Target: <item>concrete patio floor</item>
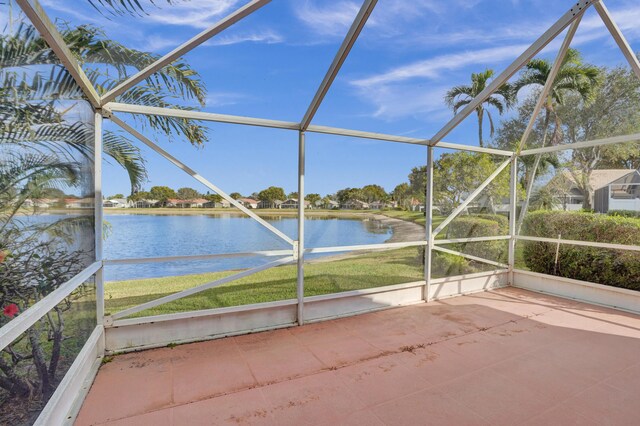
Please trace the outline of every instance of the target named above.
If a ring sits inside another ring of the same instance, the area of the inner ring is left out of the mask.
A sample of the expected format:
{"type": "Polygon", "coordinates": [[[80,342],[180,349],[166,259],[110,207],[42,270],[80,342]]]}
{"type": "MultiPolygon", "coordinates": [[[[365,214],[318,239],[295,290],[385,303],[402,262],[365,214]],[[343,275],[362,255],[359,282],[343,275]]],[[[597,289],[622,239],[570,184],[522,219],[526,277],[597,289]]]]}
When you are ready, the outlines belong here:
{"type": "Polygon", "coordinates": [[[504,289],[286,329],[120,355],[102,366],[78,417],[76,425],[211,425],[234,424],[287,425],[574,425],[636,425],[640,423],[640,316],[512,288],[504,289]]]}

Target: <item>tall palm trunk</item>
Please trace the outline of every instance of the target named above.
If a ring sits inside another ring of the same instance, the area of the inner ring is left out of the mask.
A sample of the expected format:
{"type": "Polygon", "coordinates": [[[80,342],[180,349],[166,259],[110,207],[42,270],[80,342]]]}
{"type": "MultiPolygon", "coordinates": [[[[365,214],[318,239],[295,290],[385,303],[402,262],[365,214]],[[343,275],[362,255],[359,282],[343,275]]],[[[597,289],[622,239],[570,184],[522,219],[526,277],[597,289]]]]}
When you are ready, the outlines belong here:
{"type": "Polygon", "coordinates": [[[478,128],[479,146],[483,148],[483,123],[484,111],[482,107],[478,107],[476,110],[478,118],[478,128]]]}
{"type": "MultiPolygon", "coordinates": [[[[532,190],[536,177],[537,170],[541,161],[542,154],[537,154],[535,157],[534,163],[529,174],[529,179],[527,183],[527,187],[524,202],[521,209],[516,229],[516,233],[519,234],[527,211],[529,206],[532,190]]],[[[546,146],[548,128],[550,123],[550,113],[551,107],[549,104],[545,109],[545,117],[543,129],[543,138],[541,147],[546,146]]]]}

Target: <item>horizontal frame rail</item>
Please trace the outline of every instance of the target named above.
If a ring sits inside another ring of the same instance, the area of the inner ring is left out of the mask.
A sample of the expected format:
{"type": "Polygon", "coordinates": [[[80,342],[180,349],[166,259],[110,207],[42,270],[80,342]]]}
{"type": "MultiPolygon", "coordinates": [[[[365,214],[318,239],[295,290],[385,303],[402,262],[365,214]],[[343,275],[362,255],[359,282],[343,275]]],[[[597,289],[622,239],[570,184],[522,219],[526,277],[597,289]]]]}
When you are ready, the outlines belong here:
{"type": "Polygon", "coordinates": [[[269,223],[248,209],[198,173],[157,145],[149,139],[117,117],[113,116],[110,119],[116,124],[162,156],[173,164],[216,193],[228,201],[234,206],[255,220],[276,235],[293,246],[295,241],[269,223]]]}
{"type": "Polygon", "coordinates": [[[487,259],[471,255],[456,251],[448,249],[434,245],[433,248],[435,250],[454,255],[463,257],[472,260],[479,262],[488,264],[502,268],[507,269],[510,267],[506,264],[505,264],[487,259]]]}
{"type": "Polygon", "coordinates": [[[280,256],[293,255],[293,249],[283,250],[260,251],[233,253],[208,254],[200,255],[190,255],[174,256],[158,257],[136,258],[110,259],[105,259],[102,263],[106,266],[114,265],[133,264],[158,263],[181,261],[193,261],[225,258],[269,256],[280,256]]]}
{"type": "Polygon", "coordinates": [[[189,119],[203,121],[215,122],[273,128],[299,131],[299,123],[294,122],[239,116],[173,108],[166,108],[113,102],[110,102],[104,105],[103,109],[113,112],[120,112],[145,115],[155,115],[159,116],[189,119]]]}
{"type": "Polygon", "coordinates": [[[530,155],[569,150],[587,148],[591,147],[608,145],[629,142],[640,141],[640,133],[636,133],[634,134],[624,135],[587,141],[583,141],[569,144],[564,144],[524,150],[520,153],[520,156],[530,155]]]}
{"type": "Polygon", "coordinates": [[[417,241],[413,242],[401,242],[391,243],[371,244],[363,245],[341,246],[318,247],[305,249],[305,253],[311,254],[318,253],[330,253],[334,252],[357,251],[385,249],[391,249],[427,245],[427,241],[417,241]]]}
{"type": "Polygon", "coordinates": [[[588,241],[572,240],[553,238],[540,237],[522,236],[515,236],[516,240],[553,243],[554,244],[561,244],[583,246],[619,250],[636,251],[640,251],[640,246],[636,245],[629,245],[609,243],[593,242],[588,241]]]}
{"type": "Polygon", "coordinates": [[[95,274],[102,266],[101,262],[94,262],[68,281],[60,286],[12,320],[0,329],[0,350],[5,348],[57,305],[76,289],[95,274]]]}
{"type": "MultiPolygon", "coordinates": [[[[233,115],[168,108],[155,107],[114,102],[110,102],[102,108],[112,112],[120,112],[145,115],[155,115],[203,121],[245,125],[268,128],[299,131],[299,123],[293,122],[233,115]]],[[[310,133],[326,134],[364,139],[376,140],[428,146],[430,140],[373,132],[318,125],[311,124],[305,132],[310,133]]],[[[451,149],[485,153],[494,155],[509,156],[513,155],[512,151],[446,142],[442,141],[438,144],[439,148],[451,149]]]]}
{"type": "Polygon", "coordinates": [[[114,314],[109,317],[109,321],[105,321],[106,325],[113,320],[125,317],[142,311],[148,309],[193,295],[201,292],[233,281],[271,268],[293,262],[295,259],[292,255],[283,259],[279,259],[275,261],[222,278],[190,289],[185,290],[163,297],[123,310],[114,314]]]}
{"type": "Polygon", "coordinates": [[[487,236],[485,237],[476,237],[460,238],[448,239],[434,240],[434,244],[447,244],[466,243],[479,242],[494,241],[507,240],[511,239],[511,236],[487,236]]]}
{"type": "Polygon", "coordinates": [[[432,237],[434,238],[452,221],[463,211],[467,208],[467,207],[486,187],[490,185],[493,180],[508,166],[512,163],[510,158],[501,164],[488,178],[461,203],[432,233],[432,237]]]}

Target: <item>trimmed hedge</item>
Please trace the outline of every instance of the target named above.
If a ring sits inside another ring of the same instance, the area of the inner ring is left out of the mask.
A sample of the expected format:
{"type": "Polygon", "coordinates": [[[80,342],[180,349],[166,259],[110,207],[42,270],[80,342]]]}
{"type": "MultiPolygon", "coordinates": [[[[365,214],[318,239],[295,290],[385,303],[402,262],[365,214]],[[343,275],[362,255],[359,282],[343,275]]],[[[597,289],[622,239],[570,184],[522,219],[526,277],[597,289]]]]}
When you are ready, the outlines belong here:
{"type": "MultiPolygon", "coordinates": [[[[508,220],[504,215],[490,214],[478,214],[474,215],[461,216],[452,221],[447,228],[447,238],[459,238],[508,235],[508,220]]],[[[490,265],[469,260],[459,256],[433,251],[432,271],[433,277],[440,277],[462,275],[496,268],[490,265]]],[[[489,241],[482,242],[451,244],[445,247],[461,252],[496,261],[506,262],[507,256],[507,241],[489,241]]],[[[424,247],[418,247],[418,257],[424,261],[424,247]]]]}
{"type": "MultiPolygon", "coordinates": [[[[476,215],[462,216],[457,218],[450,223],[447,229],[447,238],[464,238],[492,236],[508,235],[508,220],[504,215],[476,215]]],[[[472,255],[495,261],[505,261],[507,256],[507,245],[505,241],[488,241],[486,242],[477,242],[456,244],[451,246],[452,249],[472,255]]]]}
{"type": "MultiPolygon", "coordinates": [[[[523,241],[523,253],[526,265],[531,271],[570,278],[623,288],[640,290],[640,253],[622,250],[614,250],[591,247],[575,246],[564,244],[560,246],[557,266],[555,261],[556,244],[539,242],[523,241]]],[[[523,225],[523,235],[556,238],[560,234],[562,239],[634,245],[640,244],[640,219],[577,212],[538,211],[527,215],[523,225]]]]}
{"type": "Polygon", "coordinates": [[[630,210],[610,210],[607,214],[611,216],[618,216],[625,217],[640,218],[640,211],[630,210]]]}

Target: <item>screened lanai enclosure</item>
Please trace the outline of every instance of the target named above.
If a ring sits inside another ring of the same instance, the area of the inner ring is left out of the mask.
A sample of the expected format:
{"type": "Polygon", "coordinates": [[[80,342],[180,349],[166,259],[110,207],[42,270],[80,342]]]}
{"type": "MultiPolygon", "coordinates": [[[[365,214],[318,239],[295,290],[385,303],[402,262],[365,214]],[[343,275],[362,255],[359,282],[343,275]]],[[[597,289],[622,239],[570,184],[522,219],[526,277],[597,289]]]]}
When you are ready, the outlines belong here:
{"type": "MultiPolygon", "coordinates": [[[[344,2],[226,1],[76,1],[0,0],[0,77],[0,424],[524,424],[634,424],[640,416],[634,397],[640,389],[640,65],[632,46],[640,3],[591,0],[553,2],[554,19],[539,31],[525,24],[499,31],[483,42],[473,26],[506,24],[480,4],[385,1],[344,2]],[[464,31],[453,33],[412,20],[443,18],[447,7],[454,9],[464,31]],[[264,30],[269,22],[293,29],[304,24],[316,32],[308,40],[264,30]],[[175,40],[171,28],[197,18],[200,34],[175,40]],[[469,87],[459,75],[468,64],[477,67],[469,87]],[[143,33],[149,20],[159,25],[153,34],[143,33]],[[391,179],[409,179],[390,192],[391,179]],[[127,36],[146,42],[126,45],[127,36]],[[454,87],[445,91],[445,73],[454,87]],[[390,16],[403,24],[388,26],[390,16]]],[[[509,3],[519,18],[530,18],[524,5],[509,3]]]]}

